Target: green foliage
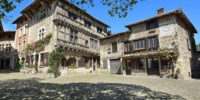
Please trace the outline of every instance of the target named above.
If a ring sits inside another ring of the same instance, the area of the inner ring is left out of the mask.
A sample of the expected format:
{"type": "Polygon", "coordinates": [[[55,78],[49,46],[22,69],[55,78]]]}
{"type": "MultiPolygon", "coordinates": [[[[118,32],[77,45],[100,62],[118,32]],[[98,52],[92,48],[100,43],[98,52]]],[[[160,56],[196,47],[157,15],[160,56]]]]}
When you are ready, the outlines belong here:
{"type": "Polygon", "coordinates": [[[54,72],[55,77],[59,76],[59,69],[58,69],[62,61],[62,59],[64,56],[65,55],[63,50],[61,48],[57,48],[51,52],[49,56],[48,61],[50,63],[48,63],[51,68],[54,72]]]}
{"type": "Polygon", "coordinates": [[[86,64],[85,68],[88,69],[90,68],[89,64],[86,64]]]}
{"type": "Polygon", "coordinates": [[[0,19],[3,19],[6,15],[6,13],[8,13],[16,8],[16,7],[15,3],[19,3],[24,0],[0,0],[0,19]]]}
{"type": "Polygon", "coordinates": [[[177,68],[176,73],[176,75],[179,75],[180,73],[180,68],[177,68]]]}
{"type": "Polygon", "coordinates": [[[200,51],[200,43],[196,45],[197,49],[197,51],[200,51]]]}
{"type": "Polygon", "coordinates": [[[39,40],[35,42],[35,47],[32,47],[31,44],[28,44],[28,45],[25,51],[26,55],[29,55],[34,52],[34,51],[39,52],[44,50],[46,45],[49,44],[50,40],[52,36],[52,34],[50,34],[44,37],[44,38],[39,40]]]}
{"type": "MultiPolygon", "coordinates": [[[[133,10],[133,6],[137,4],[140,1],[145,1],[143,0],[100,0],[100,2],[103,6],[107,6],[109,8],[108,13],[109,15],[113,17],[113,16],[117,15],[119,18],[124,17],[126,17],[128,15],[128,11],[131,10],[133,10]]],[[[71,4],[72,8],[74,3],[75,5],[83,7],[85,5],[87,5],[87,7],[94,7],[95,5],[93,0],[67,0],[73,4],[71,4]]],[[[83,11],[85,11],[84,9],[83,11]]]]}
{"type": "Polygon", "coordinates": [[[51,68],[50,67],[47,71],[47,73],[54,73],[54,70],[51,68]]]}
{"type": "Polygon", "coordinates": [[[30,64],[30,68],[35,68],[36,66],[34,64],[30,64]]]}
{"type": "Polygon", "coordinates": [[[16,70],[17,69],[21,69],[22,65],[23,67],[23,62],[21,61],[20,60],[17,64],[16,70]]]}

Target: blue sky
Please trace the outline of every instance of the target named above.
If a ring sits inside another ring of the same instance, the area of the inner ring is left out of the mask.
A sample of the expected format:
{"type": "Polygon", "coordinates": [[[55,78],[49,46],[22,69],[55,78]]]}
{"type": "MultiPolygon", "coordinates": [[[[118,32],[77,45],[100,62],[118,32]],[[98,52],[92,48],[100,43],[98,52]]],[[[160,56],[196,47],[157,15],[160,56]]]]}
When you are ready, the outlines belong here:
{"type": "MultiPolygon", "coordinates": [[[[145,0],[142,2],[140,2],[136,5],[135,5],[133,10],[128,12],[128,16],[125,18],[112,17],[107,13],[108,9],[107,7],[103,6],[99,3],[99,0],[94,0],[95,2],[95,7],[84,7],[87,11],[89,13],[93,16],[111,26],[112,27],[108,29],[112,31],[112,33],[116,33],[120,32],[125,31],[128,29],[123,26],[125,25],[142,20],[147,18],[152,17],[156,15],[156,10],[160,8],[165,8],[167,13],[168,12],[169,12],[176,9],[181,8],[190,20],[194,25],[198,32],[200,32],[200,19],[199,21],[200,15],[200,10],[199,12],[200,6],[200,0],[156,0],[145,0]]],[[[3,21],[4,29],[5,30],[14,30],[16,29],[16,25],[13,25],[12,23],[19,15],[20,17],[20,11],[22,10],[32,2],[35,0],[24,0],[22,3],[18,4],[17,3],[17,8],[8,14],[7,16],[9,16],[9,20],[7,21],[3,21]]],[[[200,34],[196,33],[198,34],[195,35],[196,43],[200,43],[200,34]]]]}

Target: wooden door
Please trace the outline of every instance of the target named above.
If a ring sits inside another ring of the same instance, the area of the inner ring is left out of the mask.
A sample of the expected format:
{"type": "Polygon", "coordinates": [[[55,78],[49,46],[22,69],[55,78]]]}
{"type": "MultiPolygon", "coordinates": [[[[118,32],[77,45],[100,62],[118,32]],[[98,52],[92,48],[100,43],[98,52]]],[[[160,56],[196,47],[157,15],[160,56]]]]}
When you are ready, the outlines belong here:
{"type": "Polygon", "coordinates": [[[120,59],[113,59],[111,60],[110,61],[110,73],[113,74],[121,74],[121,64],[120,59]]]}
{"type": "Polygon", "coordinates": [[[148,58],[147,61],[147,74],[150,75],[159,75],[159,63],[158,58],[148,58]]]}

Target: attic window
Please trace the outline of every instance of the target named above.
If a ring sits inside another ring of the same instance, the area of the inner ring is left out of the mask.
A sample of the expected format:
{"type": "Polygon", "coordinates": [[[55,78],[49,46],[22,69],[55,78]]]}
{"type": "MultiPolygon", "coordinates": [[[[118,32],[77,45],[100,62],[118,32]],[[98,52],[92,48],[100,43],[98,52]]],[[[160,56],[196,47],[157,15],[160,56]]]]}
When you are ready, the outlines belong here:
{"type": "Polygon", "coordinates": [[[91,27],[91,22],[87,21],[88,20],[84,20],[84,22],[87,27],[91,27]]]}
{"type": "Polygon", "coordinates": [[[76,20],[77,19],[77,15],[73,14],[75,13],[69,12],[68,13],[69,18],[74,19],[72,20],[76,20]]]}
{"type": "Polygon", "coordinates": [[[153,20],[155,21],[151,21],[146,24],[146,28],[147,30],[154,29],[158,27],[158,20],[153,20]]]}
{"type": "Polygon", "coordinates": [[[102,29],[99,27],[97,27],[97,32],[102,33],[102,29]]]}

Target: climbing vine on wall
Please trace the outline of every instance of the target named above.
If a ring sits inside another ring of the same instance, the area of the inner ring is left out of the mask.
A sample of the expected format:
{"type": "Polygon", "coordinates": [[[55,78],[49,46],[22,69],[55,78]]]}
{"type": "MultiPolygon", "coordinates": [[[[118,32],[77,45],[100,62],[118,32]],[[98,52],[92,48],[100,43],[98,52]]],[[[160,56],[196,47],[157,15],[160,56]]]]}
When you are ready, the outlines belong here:
{"type": "Polygon", "coordinates": [[[46,45],[48,45],[52,36],[52,34],[50,34],[48,35],[42,39],[41,39],[37,41],[31,45],[32,44],[28,44],[27,48],[26,49],[27,52],[31,52],[31,53],[35,51],[36,52],[40,52],[44,50],[46,45]]]}

